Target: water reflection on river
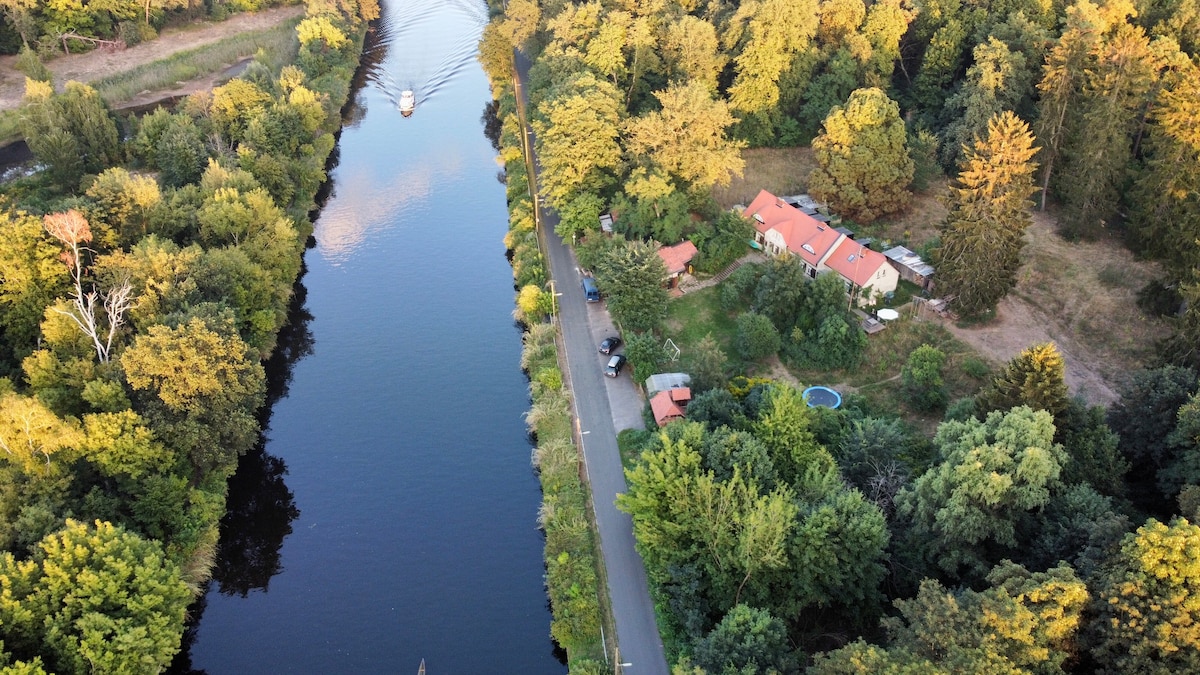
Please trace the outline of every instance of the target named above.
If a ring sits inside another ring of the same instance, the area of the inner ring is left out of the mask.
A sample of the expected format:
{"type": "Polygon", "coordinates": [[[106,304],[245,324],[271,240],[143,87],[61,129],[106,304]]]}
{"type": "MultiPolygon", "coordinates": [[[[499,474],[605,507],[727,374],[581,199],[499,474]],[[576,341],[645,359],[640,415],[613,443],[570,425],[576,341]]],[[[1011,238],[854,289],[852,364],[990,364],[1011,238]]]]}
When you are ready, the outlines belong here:
{"type": "Polygon", "coordinates": [[[293,329],[281,353],[267,443],[247,458],[234,481],[217,570],[190,647],[178,665],[212,673],[319,673],[414,672],[422,658],[431,673],[563,673],[551,642],[535,518],[540,497],[521,418],[528,401],[519,363],[520,334],[511,322],[512,279],[501,246],[506,222],[503,187],[479,118],[490,91],[473,53],[487,13],[482,2],[399,0],[386,3],[340,143],[331,195],[318,221],[293,329]],[[406,87],[417,91],[417,113],[402,119],[394,100],[406,87]]]}

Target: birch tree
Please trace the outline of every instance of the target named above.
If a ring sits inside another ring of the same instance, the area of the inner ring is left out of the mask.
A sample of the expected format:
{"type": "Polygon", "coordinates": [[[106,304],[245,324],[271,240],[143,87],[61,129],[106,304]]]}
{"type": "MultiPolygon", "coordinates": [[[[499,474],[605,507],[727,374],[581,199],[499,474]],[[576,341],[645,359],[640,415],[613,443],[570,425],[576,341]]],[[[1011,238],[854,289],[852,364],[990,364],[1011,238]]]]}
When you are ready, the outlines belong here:
{"type": "Polygon", "coordinates": [[[92,342],[101,363],[109,363],[114,341],[120,328],[125,324],[125,314],[132,305],[132,285],[126,279],[107,291],[102,291],[93,283],[85,293],[84,278],[85,254],[91,252],[85,245],[93,239],[87,220],[81,214],[73,209],[66,212],[49,214],[44,217],[44,227],[48,233],[67,247],[64,257],[71,274],[72,289],[68,309],[53,307],[54,311],[69,317],[92,342]]]}

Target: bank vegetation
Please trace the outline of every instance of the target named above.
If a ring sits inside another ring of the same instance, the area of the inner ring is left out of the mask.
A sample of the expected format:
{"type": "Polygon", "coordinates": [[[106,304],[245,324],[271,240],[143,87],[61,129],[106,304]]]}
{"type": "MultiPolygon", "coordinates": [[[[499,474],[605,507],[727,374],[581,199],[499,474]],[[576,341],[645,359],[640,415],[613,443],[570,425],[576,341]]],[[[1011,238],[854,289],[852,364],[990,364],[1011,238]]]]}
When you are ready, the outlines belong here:
{"type": "MultiPolygon", "coordinates": [[[[25,672],[160,672],[179,650],[187,607],[209,578],[228,484],[240,456],[258,442],[266,385],[262,362],[276,350],[312,226],[309,220],[341,119],[368,22],[379,15],[375,0],[333,3],[313,1],[298,28],[294,65],[257,61],[238,79],[141,118],[116,118],[94,88],[74,82],[58,93],[46,82],[30,77],[20,113],[22,132],[43,170],[0,187],[0,506],[1,664],[25,672]]],[[[54,34],[59,6],[10,5],[10,16],[28,43],[32,28],[54,34]]]]}

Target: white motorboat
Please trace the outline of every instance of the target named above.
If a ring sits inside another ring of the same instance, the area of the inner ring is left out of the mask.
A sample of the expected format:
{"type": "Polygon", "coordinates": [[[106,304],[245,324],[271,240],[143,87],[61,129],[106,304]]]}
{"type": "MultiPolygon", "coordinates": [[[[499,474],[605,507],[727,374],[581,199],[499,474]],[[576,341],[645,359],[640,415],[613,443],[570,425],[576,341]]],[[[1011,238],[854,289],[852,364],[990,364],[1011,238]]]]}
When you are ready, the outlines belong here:
{"type": "Polygon", "coordinates": [[[415,96],[413,90],[405,90],[400,95],[398,107],[403,116],[407,117],[411,115],[415,108],[415,96]]]}

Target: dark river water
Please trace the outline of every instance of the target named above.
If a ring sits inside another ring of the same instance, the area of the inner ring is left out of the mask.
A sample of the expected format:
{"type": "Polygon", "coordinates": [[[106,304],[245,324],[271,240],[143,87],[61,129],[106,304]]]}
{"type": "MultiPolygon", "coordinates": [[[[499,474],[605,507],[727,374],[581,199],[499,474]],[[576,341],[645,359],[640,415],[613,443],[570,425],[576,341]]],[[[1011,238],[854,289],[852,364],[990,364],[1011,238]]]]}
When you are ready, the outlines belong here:
{"type": "Polygon", "coordinates": [[[339,149],[330,196],[316,223],[315,246],[309,250],[293,322],[274,367],[274,402],[263,448],[247,456],[233,482],[214,582],[195,611],[200,617],[175,668],[210,673],[415,673],[423,658],[429,675],[496,673],[564,673],[549,634],[550,617],[543,587],[542,539],[535,525],[540,496],[522,416],[528,405],[526,382],[519,368],[520,334],[511,317],[514,293],[502,243],[507,221],[503,184],[480,118],[490,97],[488,83],[473,55],[487,12],[480,0],[384,0],[384,18],[370,40],[339,149]],[[394,105],[402,89],[415,89],[418,108],[408,119],[394,105]]]}

